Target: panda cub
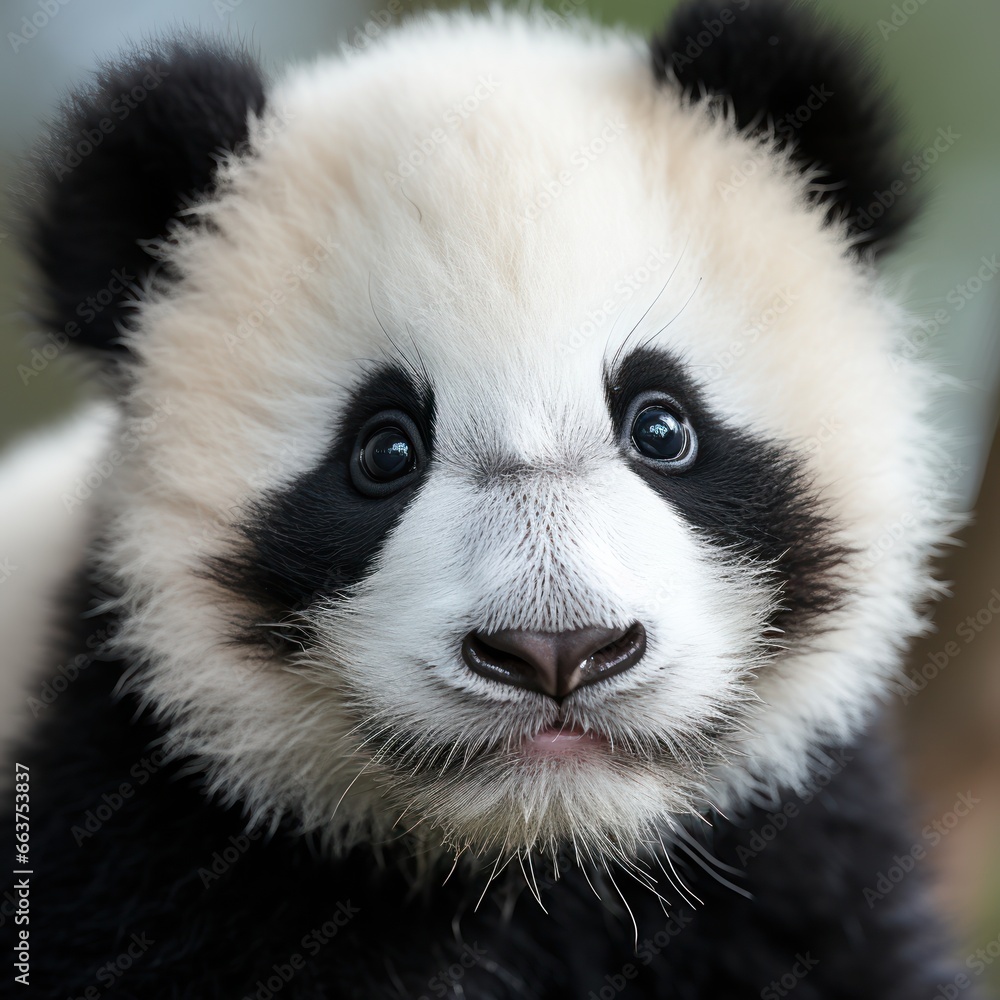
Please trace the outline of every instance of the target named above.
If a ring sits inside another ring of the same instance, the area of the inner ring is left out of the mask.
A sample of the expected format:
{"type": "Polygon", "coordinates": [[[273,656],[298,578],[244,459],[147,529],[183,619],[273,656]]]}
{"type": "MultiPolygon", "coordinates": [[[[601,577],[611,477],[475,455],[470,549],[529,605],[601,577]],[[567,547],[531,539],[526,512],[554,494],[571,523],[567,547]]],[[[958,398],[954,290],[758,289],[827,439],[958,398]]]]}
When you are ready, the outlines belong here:
{"type": "MultiPolygon", "coordinates": [[[[25,236],[39,275],[37,315],[46,329],[94,359],[117,404],[60,459],[68,481],[54,531],[70,522],[42,671],[27,688],[37,718],[16,749],[19,787],[30,788],[30,857],[4,898],[24,975],[40,996],[84,998],[437,998],[926,998],[952,972],[919,872],[876,894],[878,875],[912,844],[891,753],[869,732],[935,589],[927,562],[948,531],[927,407],[932,379],[899,349],[910,321],[874,266],[907,220],[872,206],[896,175],[891,119],[851,47],[800,8],[737,0],[687,3],[653,41],[539,11],[421,15],[366,46],[265,79],[246,51],[189,36],[132,52],[73,95],[36,159],[25,236]]],[[[42,520],[40,498],[19,530],[42,520]]]]}

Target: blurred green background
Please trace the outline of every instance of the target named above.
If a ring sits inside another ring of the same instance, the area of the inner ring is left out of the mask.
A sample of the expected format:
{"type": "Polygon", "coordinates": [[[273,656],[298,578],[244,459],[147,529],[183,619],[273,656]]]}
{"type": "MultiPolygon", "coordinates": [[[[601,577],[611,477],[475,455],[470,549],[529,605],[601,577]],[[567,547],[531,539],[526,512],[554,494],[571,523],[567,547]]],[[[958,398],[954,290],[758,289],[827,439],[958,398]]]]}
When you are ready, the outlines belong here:
{"type": "MultiPolygon", "coordinates": [[[[914,339],[939,358],[948,380],[938,404],[942,432],[950,435],[961,474],[962,502],[971,508],[979,494],[996,423],[1000,353],[1000,281],[968,282],[1000,249],[1000,199],[996,194],[1000,144],[996,105],[1000,89],[1000,4],[993,0],[817,0],[824,15],[856,32],[861,46],[881,65],[903,115],[900,173],[925,206],[907,244],[887,263],[886,274],[919,319],[937,316],[936,323],[918,327],[914,339]],[[958,137],[924,172],[905,172],[906,162],[932,145],[940,129],[958,137]]],[[[7,190],[19,171],[19,159],[70,86],[128,41],[183,26],[249,39],[270,69],[335,48],[372,17],[403,8],[405,17],[419,5],[399,0],[285,0],[280,4],[253,0],[62,0],[33,37],[17,42],[25,18],[38,18],[39,0],[6,0],[0,15],[0,88],[4,126],[0,130],[0,179],[7,190]]],[[[1000,938],[1000,623],[986,629],[969,655],[935,682],[934,692],[905,709],[893,707],[927,819],[940,815],[960,792],[972,787],[983,803],[932,859],[940,870],[940,907],[958,914],[960,960],[1000,938]]],[[[83,392],[71,362],[61,359],[25,385],[17,366],[31,362],[31,325],[27,317],[29,277],[18,255],[15,220],[8,209],[0,221],[0,447],[76,405],[83,392]]],[[[944,569],[956,583],[954,595],[939,608],[939,637],[912,654],[916,665],[1000,583],[1000,537],[989,521],[1000,504],[1000,455],[994,454],[979,501],[979,526],[964,533],[965,545],[944,569]]],[[[593,2],[557,0],[555,10],[585,12],[647,33],[663,24],[673,3],[632,0],[593,2]]],[[[976,978],[1000,997],[999,960],[976,978]]]]}

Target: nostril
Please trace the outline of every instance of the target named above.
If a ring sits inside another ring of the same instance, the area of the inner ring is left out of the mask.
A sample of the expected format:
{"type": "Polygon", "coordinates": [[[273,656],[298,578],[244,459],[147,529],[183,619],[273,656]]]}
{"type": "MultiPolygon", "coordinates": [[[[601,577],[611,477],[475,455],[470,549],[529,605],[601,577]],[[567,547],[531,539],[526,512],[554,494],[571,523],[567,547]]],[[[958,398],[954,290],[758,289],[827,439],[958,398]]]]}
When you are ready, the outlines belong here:
{"type": "Polygon", "coordinates": [[[594,626],[554,633],[519,630],[503,630],[491,633],[470,632],[463,641],[462,658],[473,672],[493,680],[542,692],[559,699],[579,688],[622,673],[638,663],[646,650],[646,633],[641,623],[635,622],[626,629],[610,629],[594,626]]]}
{"type": "Polygon", "coordinates": [[[463,659],[474,672],[491,679],[517,686],[530,687],[535,673],[534,667],[526,660],[493,644],[479,632],[470,632],[463,641],[462,650],[463,659]]]}
{"type": "Polygon", "coordinates": [[[620,635],[612,639],[593,653],[580,665],[581,677],[580,686],[596,682],[623,672],[637,663],[646,651],[646,633],[641,623],[636,622],[620,635]]]}

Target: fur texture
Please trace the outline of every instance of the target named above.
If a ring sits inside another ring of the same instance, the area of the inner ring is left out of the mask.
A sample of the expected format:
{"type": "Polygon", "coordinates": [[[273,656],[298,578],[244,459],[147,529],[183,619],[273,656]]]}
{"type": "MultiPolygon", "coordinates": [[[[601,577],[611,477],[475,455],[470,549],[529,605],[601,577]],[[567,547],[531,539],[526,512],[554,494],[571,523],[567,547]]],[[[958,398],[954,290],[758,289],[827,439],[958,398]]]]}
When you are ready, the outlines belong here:
{"type": "Polygon", "coordinates": [[[107,450],[110,432],[118,420],[113,406],[97,404],[77,413],[57,428],[28,437],[3,454],[0,472],[0,615],[0,738],[7,740],[39,713],[38,705],[25,700],[39,695],[39,686],[51,679],[51,637],[64,609],[55,598],[66,577],[67,567],[83,561],[94,531],[93,519],[87,515],[87,504],[76,495],[90,490],[84,480],[92,475],[107,450]]]}
{"type": "MultiPolygon", "coordinates": [[[[285,824],[270,835],[248,831],[242,810],[209,805],[195,763],[165,761],[162,728],[138,718],[134,698],[114,699],[111,692],[125,665],[91,655],[88,667],[44,717],[31,748],[33,814],[44,818],[33,838],[34,865],[47,876],[32,880],[32,943],[38,950],[31,984],[37,996],[85,996],[88,987],[133,1000],[226,1000],[274,996],[310,1000],[459,1000],[559,1000],[610,996],[750,1000],[781,995],[782,981],[800,963],[795,995],[810,1000],[904,1000],[929,995],[954,974],[941,959],[941,937],[927,917],[919,871],[870,908],[863,893],[913,842],[901,829],[902,806],[893,762],[876,744],[831,751],[816,770],[820,787],[804,795],[783,790],[772,801],[695,828],[672,849],[672,862],[639,861],[628,868],[579,865],[571,848],[558,852],[559,877],[537,857],[523,872],[515,860],[483,895],[490,873],[435,868],[413,886],[422,859],[399,843],[332,856],[285,824]],[[789,805],[796,810],[776,833],[774,815],[789,805]],[[668,910],[643,882],[654,876],[668,910]]],[[[83,650],[92,631],[115,627],[92,617],[80,626],[69,648],[83,650]]]]}
{"type": "Polygon", "coordinates": [[[131,318],[126,291],[142,292],[158,269],[148,245],[167,236],[170,225],[178,225],[184,211],[211,190],[219,159],[238,150],[248,137],[248,113],[260,112],[265,101],[261,73],[248,55],[200,40],[184,39],[162,47],[139,49],[128,58],[103,68],[90,87],[73,94],[47,140],[37,151],[30,173],[32,189],[40,187],[45,195],[34,201],[26,237],[42,277],[40,318],[47,326],[64,331],[78,344],[105,350],[121,345],[121,326],[131,318]]]}
{"type": "MultiPolygon", "coordinates": [[[[896,351],[909,320],[877,278],[846,215],[870,180],[853,152],[873,139],[868,111],[852,120],[847,86],[795,143],[757,126],[812,93],[803,51],[828,51],[830,40],[761,49],[761,18],[728,24],[695,75],[664,72],[664,55],[706,6],[695,4],[650,52],[630,35],[520,14],[421,16],[361,54],[296,67],[267,87],[242,57],[177,45],[149,57],[164,79],[63,187],[50,179],[37,219],[37,259],[57,313],[148,235],[168,281],[147,280],[123,325],[122,431],[140,435],[96,497],[100,527],[86,570],[110,638],[38,735],[33,752],[53,796],[42,801],[39,850],[61,873],[46,929],[54,988],[74,990],[135,931],[159,942],[118,989],[142,996],[235,996],[301,939],[305,925],[344,895],[367,912],[286,988],[295,997],[420,997],[474,931],[489,953],[443,996],[551,997],[600,991],[632,956],[633,933],[603,906],[633,876],[645,895],[624,894],[644,928],[664,922],[650,870],[674,915],[708,894],[693,930],[639,976],[646,996],[755,997],[812,947],[824,957],[797,987],[801,996],[910,997],[929,987],[938,967],[934,948],[911,952],[933,929],[916,908],[918,880],[870,913],[860,891],[901,841],[882,763],[848,768],[747,880],[750,902],[728,883],[743,828],[814,783],[826,749],[850,744],[867,725],[934,590],[926,560],[947,526],[925,412],[929,379],[896,351]],[[460,656],[467,632],[623,627],[644,625],[647,652],[632,669],[559,700],[473,674],[460,656]],[[353,478],[372,423],[408,427],[418,464],[399,491],[371,496],[353,478]],[[681,472],[641,457],[632,438],[635,408],[652,404],[678,414],[698,437],[697,461],[681,472]],[[548,866],[556,918],[503,912],[496,884],[478,913],[474,899],[506,865],[534,887],[548,866]],[[77,851],[71,827],[153,747],[162,754],[155,771],[77,851]],[[197,871],[230,836],[249,838],[217,886],[197,871]],[[814,159],[834,150],[825,169],[853,177],[844,197],[819,197],[814,159]],[[732,99],[729,114],[691,92],[693,84],[732,99]],[[94,930],[54,946],[84,912],[94,930]],[[119,197],[111,182],[125,175],[143,198],[119,197]],[[173,226],[169,214],[188,190],[196,199],[173,226]],[[182,982],[176,969],[213,967],[182,982]]],[[[131,61],[84,102],[86,121],[146,64],[131,61]]],[[[815,29],[768,8],[782,40],[815,29]]],[[[65,144],[83,119],[71,116],[53,141],[65,144]]],[[[111,346],[110,328],[93,326],[89,342],[111,346]]]]}
{"type": "Polygon", "coordinates": [[[858,57],[864,41],[828,30],[817,34],[810,11],[771,0],[751,3],[745,0],[726,8],[713,0],[687,4],[652,44],[653,66],[658,78],[676,82],[695,100],[722,99],[738,128],[786,147],[794,163],[815,180],[809,197],[827,208],[830,221],[847,226],[856,251],[885,250],[900,234],[914,214],[913,201],[898,202],[872,222],[868,213],[877,195],[891,186],[899,170],[894,120],[877,72],[858,57]]]}

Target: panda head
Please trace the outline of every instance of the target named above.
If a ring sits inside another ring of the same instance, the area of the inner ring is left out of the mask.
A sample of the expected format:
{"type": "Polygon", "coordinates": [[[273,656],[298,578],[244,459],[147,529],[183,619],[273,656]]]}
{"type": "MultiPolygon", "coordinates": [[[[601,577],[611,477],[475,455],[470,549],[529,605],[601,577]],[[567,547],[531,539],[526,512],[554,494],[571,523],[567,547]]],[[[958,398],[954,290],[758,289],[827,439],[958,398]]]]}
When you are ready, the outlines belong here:
{"type": "Polygon", "coordinates": [[[630,849],[697,812],[729,808],[779,784],[802,782],[820,749],[854,734],[886,687],[932,585],[924,563],[941,534],[938,455],[924,417],[928,379],[899,352],[906,319],[874,272],[873,259],[904,221],[874,198],[895,177],[883,116],[844,48],[796,12],[694,3],[649,47],[628,35],[521,14],[423,16],[360,52],[301,66],[266,84],[247,56],[187,38],[107,68],[72,104],[39,161],[44,183],[32,230],[49,323],[106,360],[122,404],[95,559],[123,623],[112,650],[129,664],[125,683],[163,724],[173,751],[195,758],[215,792],[262,822],[287,815],[338,844],[410,834],[429,846],[488,856],[571,843],[593,855],[630,849]]]}

